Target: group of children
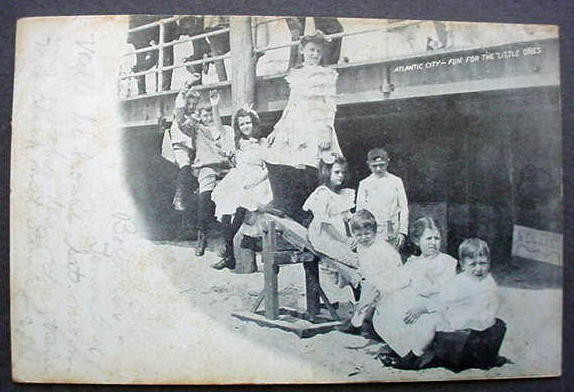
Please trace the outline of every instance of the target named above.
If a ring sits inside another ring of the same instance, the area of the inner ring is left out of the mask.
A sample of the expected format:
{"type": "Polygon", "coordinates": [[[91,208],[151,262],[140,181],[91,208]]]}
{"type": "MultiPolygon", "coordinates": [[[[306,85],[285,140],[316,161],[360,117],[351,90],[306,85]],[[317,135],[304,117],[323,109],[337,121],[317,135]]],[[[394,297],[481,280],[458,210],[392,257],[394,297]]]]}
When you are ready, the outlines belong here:
{"type": "Polygon", "coordinates": [[[190,88],[191,82],[176,98],[173,124],[166,134],[169,143],[164,143],[163,155],[177,164],[179,168],[173,204],[174,209],[181,211],[188,209],[193,199],[191,195],[198,192],[196,225],[198,234],[195,255],[203,257],[207,244],[206,235],[210,224],[216,216],[221,221],[224,228],[225,245],[222,254],[222,260],[213,267],[217,269],[234,268],[233,239],[249,212],[254,212],[271,201],[272,196],[262,156],[266,143],[260,134],[259,117],[255,111],[249,108],[238,109],[232,119],[232,127],[222,125],[219,113],[219,95],[216,90],[209,93],[209,104],[202,102],[200,94],[195,90],[190,88]]]}
{"type": "MultiPolygon", "coordinates": [[[[199,191],[198,241],[195,255],[201,256],[205,249],[205,233],[210,217],[217,216],[224,225],[225,246],[221,261],[212,266],[217,269],[234,268],[233,238],[244,223],[254,227],[253,236],[257,236],[257,222],[266,213],[287,216],[308,227],[308,237],[315,250],[325,255],[330,268],[335,269],[341,287],[351,286],[355,302],[354,314],[342,330],[356,332],[369,325],[385,344],[379,356],[385,365],[408,369],[417,369],[439,361],[448,362],[451,350],[436,340],[442,334],[475,331],[479,336],[469,340],[488,350],[470,350],[481,353],[470,366],[491,366],[497,355],[505,328],[495,319],[497,308],[496,285],[489,273],[489,250],[487,244],[478,239],[465,240],[459,247],[459,262],[440,251],[441,235],[436,222],[427,216],[414,222],[409,236],[407,199],[402,179],[388,172],[389,154],[382,147],[368,151],[367,162],[372,174],[360,182],[357,192],[344,186],[347,175],[347,163],[341,152],[334,127],[336,70],[319,65],[327,39],[319,32],[301,39],[302,67],[292,70],[287,77],[291,89],[287,108],[269,136],[262,137],[259,115],[250,108],[239,109],[232,117],[232,127],[223,126],[219,116],[217,92],[210,92],[210,106],[200,104],[200,97],[194,89],[186,88],[178,95],[170,138],[179,170],[173,208],[185,208],[184,199],[196,180],[199,191]],[[420,256],[411,256],[404,265],[398,251],[408,237],[420,250],[420,256]]],[[[457,358],[455,368],[465,362],[457,358]]]]}
{"type": "Polygon", "coordinates": [[[359,333],[363,329],[374,332],[376,337],[384,342],[378,356],[384,365],[404,369],[419,369],[429,366],[445,366],[457,371],[470,367],[489,368],[505,362],[498,354],[506,329],[504,322],[496,318],[498,307],[497,286],[490,273],[490,252],[487,244],[478,238],[466,239],[460,244],[458,252],[459,261],[441,251],[441,230],[431,217],[421,217],[414,222],[409,238],[419,249],[421,255],[413,255],[403,264],[397,250],[377,234],[378,226],[375,217],[368,210],[358,210],[350,220],[351,231],[358,244],[357,250],[361,292],[351,318],[341,329],[346,332],[359,333]]]}

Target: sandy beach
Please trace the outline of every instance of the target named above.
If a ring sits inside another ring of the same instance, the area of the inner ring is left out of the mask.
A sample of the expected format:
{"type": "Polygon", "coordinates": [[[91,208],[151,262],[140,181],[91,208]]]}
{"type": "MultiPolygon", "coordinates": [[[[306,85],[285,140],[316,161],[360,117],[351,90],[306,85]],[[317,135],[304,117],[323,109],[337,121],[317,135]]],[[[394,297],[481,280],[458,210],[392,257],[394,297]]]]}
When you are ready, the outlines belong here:
{"type": "MultiPolygon", "coordinates": [[[[380,346],[379,342],[360,336],[345,334],[336,330],[303,339],[293,333],[273,328],[262,327],[253,322],[242,321],[232,316],[232,312],[249,310],[263,286],[262,267],[256,273],[240,275],[227,270],[221,271],[212,270],[209,266],[218,260],[217,244],[201,258],[194,257],[191,242],[157,243],[157,252],[167,256],[160,265],[192,309],[200,309],[229,330],[229,334],[241,334],[257,346],[266,346],[301,359],[302,363],[310,363],[327,370],[334,376],[333,382],[349,382],[452,379],[505,378],[521,375],[538,374],[551,374],[552,369],[559,368],[561,359],[553,354],[560,351],[560,337],[550,333],[561,321],[561,277],[559,268],[546,264],[517,259],[494,270],[494,277],[499,282],[501,305],[498,316],[507,323],[507,333],[499,353],[510,361],[502,367],[486,370],[472,369],[457,373],[441,368],[427,369],[415,372],[383,367],[374,357],[380,346]]],[[[304,272],[300,264],[281,267],[279,277],[280,305],[304,310],[304,272]]],[[[323,288],[332,302],[339,302],[341,313],[350,308],[351,294],[349,288],[339,289],[328,272],[322,270],[320,279],[323,288]]]]}

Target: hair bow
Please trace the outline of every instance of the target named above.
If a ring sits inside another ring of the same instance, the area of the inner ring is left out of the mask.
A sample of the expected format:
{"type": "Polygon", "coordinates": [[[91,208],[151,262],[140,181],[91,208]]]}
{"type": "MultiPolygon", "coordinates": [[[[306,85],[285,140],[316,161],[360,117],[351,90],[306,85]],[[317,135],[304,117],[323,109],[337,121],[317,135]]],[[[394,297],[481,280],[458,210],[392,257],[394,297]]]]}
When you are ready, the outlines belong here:
{"type": "Polygon", "coordinates": [[[338,156],[336,153],[332,152],[323,152],[321,156],[321,161],[322,161],[326,164],[330,164],[328,165],[334,164],[338,156]]]}
{"type": "Polygon", "coordinates": [[[258,120],[260,119],[258,114],[253,108],[253,104],[246,104],[241,108],[245,111],[253,116],[258,120]]]}
{"type": "Polygon", "coordinates": [[[231,122],[232,125],[235,124],[236,117],[239,110],[243,110],[254,118],[259,122],[260,118],[258,114],[253,108],[253,104],[244,104],[242,107],[235,111],[232,117],[231,122]]]}

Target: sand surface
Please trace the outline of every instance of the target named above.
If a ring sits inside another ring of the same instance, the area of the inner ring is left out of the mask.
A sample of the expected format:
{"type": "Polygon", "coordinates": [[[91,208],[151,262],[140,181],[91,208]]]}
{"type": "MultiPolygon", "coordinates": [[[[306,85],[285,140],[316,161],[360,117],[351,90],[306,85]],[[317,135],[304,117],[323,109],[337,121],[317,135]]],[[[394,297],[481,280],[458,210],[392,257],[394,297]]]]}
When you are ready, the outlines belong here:
{"type": "MultiPolygon", "coordinates": [[[[290,355],[301,358],[302,363],[310,363],[326,370],[339,382],[382,381],[508,377],[548,374],[555,374],[560,367],[560,336],[556,334],[561,318],[560,312],[562,292],[560,288],[560,270],[556,267],[525,261],[521,264],[506,265],[496,269],[494,276],[500,284],[501,305],[498,317],[506,321],[508,329],[500,354],[509,359],[511,363],[487,371],[472,369],[457,373],[441,368],[427,369],[419,371],[406,371],[383,367],[374,357],[381,344],[362,336],[348,335],[337,330],[303,339],[292,333],[277,329],[262,327],[254,323],[240,320],[232,316],[232,312],[249,310],[263,286],[263,275],[262,271],[250,274],[236,274],[228,270],[216,271],[208,266],[218,260],[216,240],[212,240],[212,250],[200,259],[194,256],[191,242],[169,243],[157,243],[157,253],[172,255],[160,264],[182,296],[186,298],[190,307],[201,309],[227,328],[231,334],[240,334],[248,338],[254,345],[269,347],[290,355]]],[[[279,278],[280,305],[303,310],[305,306],[304,285],[304,272],[300,264],[281,267],[279,278]]],[[[323,288],[332,302],[339,302],[341,314],[350,308],[351,293],[348,288],[342,290],[336,286],[333,277],[322,269],[320,280],[323,288]]]]}

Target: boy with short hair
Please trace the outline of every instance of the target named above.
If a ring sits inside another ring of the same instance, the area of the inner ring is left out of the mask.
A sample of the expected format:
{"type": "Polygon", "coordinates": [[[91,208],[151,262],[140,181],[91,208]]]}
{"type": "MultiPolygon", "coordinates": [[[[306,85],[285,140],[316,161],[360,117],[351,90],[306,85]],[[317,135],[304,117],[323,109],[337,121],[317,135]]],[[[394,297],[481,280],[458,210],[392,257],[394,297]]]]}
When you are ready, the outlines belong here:
{"type": "Polygon", "coordinates": [[[203,105],[198,105],[199,124],[195,130],[194,139],[196,151],[195,159],[192,166],[197,176],[199,187],[198,230],[198,240],[195,255],[203,256],[207,244],[206,237],[206,232],[210,221],[214,220],[215,206],[211,199],[211,194],[217,183],[227,172],[231,166],[231,159],[235,152],[234,131],[230,126],[222,126],[219,111],[219,93],[215,90],[211,90],[209,99],[211,106],[203,105]]]}
{"type": "Polygon", "coordinates": [[[372,174],[360,182],[358,188],[356,204],[358,209],[365,209],[370,211],[375,217],[378,224],[378,232],[397,248],[401,247],[405,240],[408,232],[408,204],[405,189],[401,178],[388,172],[388,164],[390,160],[387,151],[382,148],[373,148],[368,153],[367,162],[372,174]]]}
{"type": "Polygon", "coordinates": [[[364,320],[370,315],[381,295],[388,290],[393,290],[396,284],[403,285],[397,279],[397,275],[402,263],[399,253],[378,233],[376,219],[372,213],[364,209],[356,212],[350,220],[350,226],[351,232],[358,245],[357,250],[359,263],[360,287],[360,298],[350,321],[341,328],[342,332],[359,333],[364,320]]]}
{"type": "Polygon", "coordinates": [[[178,211],[183,211],[187,209],[190,197],[197,187],[197,181],[193,174],[191,166],[195,158],[194,132],[198,122],[196,110],[199,99],[199,93],[191,89],[191,85],[186,83],[186,85],[178,94],[175,101],[174,116],[171,128],[166,130],[166,134],[164,137],[164,145],[162,149],[162,156],[178,165],[179,170],[176,180],[176,189],[172,204],[173,208],[178,211]],[[169,140],[169,146],[171,151],[167,151],[165,140],[166,136],[169,140]]]}

